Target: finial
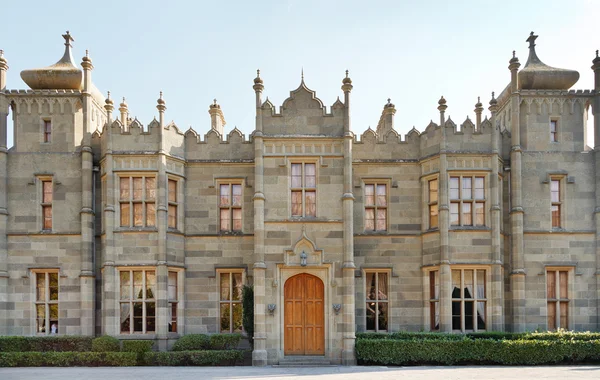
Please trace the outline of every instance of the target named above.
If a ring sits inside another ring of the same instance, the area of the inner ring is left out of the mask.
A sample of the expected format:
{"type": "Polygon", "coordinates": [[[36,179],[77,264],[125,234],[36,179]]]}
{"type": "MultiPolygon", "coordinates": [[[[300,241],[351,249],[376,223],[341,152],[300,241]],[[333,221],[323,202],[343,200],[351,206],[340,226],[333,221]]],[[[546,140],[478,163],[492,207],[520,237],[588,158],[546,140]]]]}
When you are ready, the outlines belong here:
{"type": "Polygon", "coordinates": [[[527,42],[529,42],[529,48],[532,49],[534,48],[535,44],[535,40],[536,40],[538,36],[536,34],[535,36],[533,30],[530,34],[530,35],[526,41],[527,42]]]}
{"type": "Polygon", "coordinates": [[[161,90],[160,92],[159,95],[160,93],[159,98],[162,99],[163,99],[163,93],[161,90]]]}
{"type": "MultiPolygon", "coordinates": [[[[0,49],[0,58],[4,58],[4,51],[0,49]]],[[[596,51],[596,54],[598,54],[598,51],[596,51]]]]}
{"type": "Polygon", "coordinates": [[[492,92],[492,98],[495,98],[495,92],[492,92]]]}
{"type": "Polygon", "coordinates": [[[347,79],[349,75],[349,70],[347,70],[345,71],[346,77],[347,79]]]}
{"type": "Polygon", "coordinates": [[[113,102],[110,96],[110,91],[107,91],[107,98],[105,100],[105,104],[110,107],[111,107],[111,111],[112,109],[113,102]]]}
{"type": "Polygon", "coordinates": [[[391,104],[391,98],[388,98],[387,100],[387,104],[391,104]]]}
{"type": "Polygon", "coordinates": [[[478,96],[478,103],[480,103],[480,96],[478,96]]]}
{"type": "Polygon", "coordinates": [[[62,36],[65,40],[65,45],[73,47],[72,46],[70,43],[70,42],[74,42],[74,40],[70,34],[70,33],[67,29],[66,34],[62,35],[62,36]]]}
{"type": "Polygon", "coordinates": [[[110,91],[107,91],[107,99],[110,99],[110,91]]]}
{"type": "MultiPolygon", "coordinates": [[[[599,50],[596,50],[596,58],[599,58],[599,50]]],[[[0,58],[2,55],[2,50],[0,50],[0,58]]]]}
{"type": "Polygon", "coordinates": [[[254,80],[255,85],[254,89],[256,90],[258,89],[262,90],[262,86],[261,88],[263,82],[261,78],[260,77],[260,71],[261,70],[257,69],[257,76],[254,80]],[[259,87],[256,87],[257,86],[259,87]]]}
{"type": "Polygon", "coordinates": [[[304,81],[304,75],[303,68],[302,66],[301,73],[301,80],[304,81]]]}
{"type": "Polygon", "coordinates": [[[512,58],[516,58],[516,52],[514,49],[512,53],[512,58]]]}
{"type": "Polygon", "coordinates": [[[217,99],[216,98],[214,99],[213,100],[215,106],[217,103],[217,99]]]}
{"type": "Polygon", "coordinates": [[[85,56],[89,58],[89,51],[87,48],[86,51],[85,56]]]}
{"type": "Polygon", "coordinates": [[[257,69],[257,78],[260,78],[260,69],[257,69]]]}

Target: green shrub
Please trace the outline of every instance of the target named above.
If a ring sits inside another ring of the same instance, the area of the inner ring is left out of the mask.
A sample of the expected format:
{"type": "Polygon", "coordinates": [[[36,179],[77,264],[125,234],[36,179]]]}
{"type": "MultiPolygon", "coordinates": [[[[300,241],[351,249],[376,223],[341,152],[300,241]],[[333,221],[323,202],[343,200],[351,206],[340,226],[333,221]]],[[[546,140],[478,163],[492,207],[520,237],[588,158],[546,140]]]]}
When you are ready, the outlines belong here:
{"type": "Polygon", "coordinates": [[[188,334],[190,335],[185,335],[179,338],[172,347],[172,351],[183,351],[202,350],[206,350],[210,348],[210,336],[203,334],[188,334]]]}
{"type": "Polygon", "coordinates": [[[522,333],[500,332],[477,332],[464,334],[431,332],[405,332],[383,333],[356,333],[357,340],[362,339],[381,339],[404,340],[419,340],[423,339],[442,340],[461,340],[468,339],[475,340],[480,339],[503,340],[529,340],[544,341],[567,340],[581,341],[600,340],[600,333],[582,332],[575,332],[562,330],[555,332],[534,332],[522,333]]]}
{"type": "Polygon", "coordinates": [[[118,339],[110,336],[102,336],[97,338],[93,339],[92,344],[92,351],[97,352],[120,352],[120,343],[118,339]]]}
{"type": "Polygon", "coordinates": [[[253,345],[254,325],[254,295],[253,288],[248,285],[244,285],[242,292],[242,305],[243,311],[242,322],[243,328],[247,335],[250,345],[253,345]]]}
{"type": "Polygon", "coordinates": [[[150,340],[124,340],[123,343],[122,352],[128,352],[143,353],[152,351],[152,349],[154,342],[150,340]]]}
{"type": "Polygon", "coordinates": [[[63,352],[68,351],[85,352],[91,350],[93,337],[71,336],[42,336],[36,337],[8,336],[0,336],[0,352],[26,352],[30,351],[43,352],[63,352]]]}
{"type": "Polygon", "coordinates": [[[236,349],[243,335],[235,333],[237,334],[216,334],[210,335],[210,350],[221,350],[236,349]]]}
{"type": "Polygon", "coordinates": [[[231,366],[235,365],[243,360],[244,351],[238,350],[212,350],[208,351],[189,351],[167,352],[149,352],[144,354],[143,364],[151,366],[211,366],[222,365],[231,366]]]}
{"type": "Polygon", "coordinates": [[[98,352],[0,352],[0,367],[59,367],[82,366],[136,366],[136,353],[98,352]]]}

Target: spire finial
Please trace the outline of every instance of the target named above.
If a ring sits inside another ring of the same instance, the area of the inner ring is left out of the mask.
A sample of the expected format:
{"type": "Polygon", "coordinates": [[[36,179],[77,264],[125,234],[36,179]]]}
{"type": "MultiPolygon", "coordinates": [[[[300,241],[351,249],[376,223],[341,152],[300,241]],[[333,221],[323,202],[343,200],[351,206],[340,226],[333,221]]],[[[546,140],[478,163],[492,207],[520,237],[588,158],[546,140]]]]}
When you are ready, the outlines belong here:
{"type": "Polygon", "coordinates": [[[536,34],[535,36],[533,30],[530,34],[530,35],[526,41],[527,42],[529,42],[529,49],[533,49],[535,46],[535,40],[536,40],[538,36],[536,34]]]}
{"type": "Polygon", "coordinates": [[[85,56],[89,58],[89,51],[90,50],[86,49],[85,54],[85,56]]]}
{"type": "Polygon", "coordinates": [[[514,49],[512,52],[512,58],[515,58],[516,56],[516,52],[514,49]]]}
{"type": "Polygon", "coordinates": [[[346,77],[347,79],[349,75],[349,70],[347,70],[345,71],[346,77]]]}
{"type": "Polygon", "coordinates": [[[107,99],[110,99],[110,91],[107,91],[107,99]]]}
{"type": "Polygon", "coordinates": [[[478,101],[476,102],[480,103],[480,96],[478,96],[478,101]]]}
{"type": "Polygon", "coordinates": [[[161,90],[159,94],[160,99],[163,99],[163,93],[161,90]]]}
{"type": "Polygon", "coordinates": [[[388,98],[387,100],[387,104],[391,104],[391,98],[388,98]]]}
{"type": "Polygon", "coordinates": [[[257,78],[260,78],[260,69],[257,69],[257,78]]]}
{"type": "MultiPolygon", "coordinates": [[[[3,53],[4,55],[4,52],[1,48],[0,50],[0,58],[2,58],[4,57],[3,53]]],[[[595,52],[598,54],[598,51],[595,52]]]]}
{"type": "Polygon", "coordinates": [[[65,39],[65,45],[71,47],[72,47],[71,42],[74,42],[74,40],[70,34],[70,33],[67,29],[66,34],[65,34],[61,36],[65,39]]]}
{"type": "MultiPolygon", "coordinates": [[[[599,50],[596,50],[596,58],[599,58],[599,50]]],[[[2,50],[0,50],[0,56],[2,56],[2,50]]]]}
{"type": "Polygon", "coordinates": [[[217,99],[215,99],[217,98],[213,99],[214,105],[217,105],[217,99]]]}
{"type": "Polygon", "coordinates": [[[301,73],[301,80],[304,81],[304,75],[303,68],[302,66],[301,73]]]}
{"type": "Polygon", "coordinates": [[[493,90],[492,94],[492,98],[495,98],[495,93],[493,90]]]}

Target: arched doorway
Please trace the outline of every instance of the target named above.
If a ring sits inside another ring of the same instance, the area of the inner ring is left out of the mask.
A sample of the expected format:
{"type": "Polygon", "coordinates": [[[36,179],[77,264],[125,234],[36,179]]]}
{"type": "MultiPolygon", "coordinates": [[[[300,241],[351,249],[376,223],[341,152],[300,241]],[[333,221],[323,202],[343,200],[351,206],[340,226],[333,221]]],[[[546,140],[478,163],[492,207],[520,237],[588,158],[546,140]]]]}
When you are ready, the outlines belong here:
{"type": "Polygon", "coordinates": [[[322,280],[315,276],[304,273],[289,278],[285,283],[284,290],[284,355],[324,355],[324,286],[322,280]]]}

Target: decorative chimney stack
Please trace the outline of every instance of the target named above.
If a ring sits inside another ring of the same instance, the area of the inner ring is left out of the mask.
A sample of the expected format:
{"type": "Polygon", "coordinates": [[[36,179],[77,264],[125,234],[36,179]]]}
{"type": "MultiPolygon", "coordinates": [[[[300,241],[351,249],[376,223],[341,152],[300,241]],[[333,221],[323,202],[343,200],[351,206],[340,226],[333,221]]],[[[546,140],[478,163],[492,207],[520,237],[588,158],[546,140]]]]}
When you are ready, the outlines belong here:
{"type": "Polygon", "coordinates": [[[164,113],[166,109],[166,104],[163,98],[163,93],[164,92],[160,91],[160,95],[158,100],[157,101],[157,106],[156,106],[159,112],[159,120],[161,131],[163,127],[164,129],[164,113]]]}
{"type": "Polygon", "coordinates": [[[440,126],[443,127],[444,127],[445,123],[445,112],[448,107],[447,107],[446,103],[448,102],[446,100],[442,95],[440,99],[438,102],[438,109],[440,113],[440,126]]]}
{"type": "Polygon", "coordinates": [[[123,126],[124,130],[128,130],[128,105],[127,105],[125,97],[123,97],[123,100],[119,107],[120,115],[120,119],[123,126]]]}
{"type": "Polygon", "coordinates": [[[4,57],[3,50],[0,50],[0,91],[4,90],[6,87],[6,71],[7,71],[9,67],[8,66],[7,61],[4,57]]]}
{"type": "Polygon", "coordinates": [[[109,128],[112,123],[112,113],[114,109],[113,101],[110,96],[110,91],[107,92],[107,97],[105,100],[105,105],[104,107],[106,111],[107,121],[109,128]]]}
{"type": "Polygon", "coordinates": [[[476,122],[476,130],[478,131],[480,130],[482,114],[483,110],[484,109],[482,104],[480,101],[480,97],[478,97],[478,100],[475,106],[476,122]]]}
{"type": "Polygon", "coordinates": [[[395,105],[391,103],[391,99],[388,97],[387,102],[384,106],[379,122],[377,126],[377,133],[381,141],[383,141],[385,135],[394,128],[394,116],[396,112],[395,105]]]}
{"type": "Polygon", "coordinates": [[[222,136],[224,132],[224,127],[226,124],[223,113],[219,104],[217,104],[217,100],[214,98],[214,103],[209,106],[209,113],[211,117],[211,129],[215,130],[222,136]]]}

